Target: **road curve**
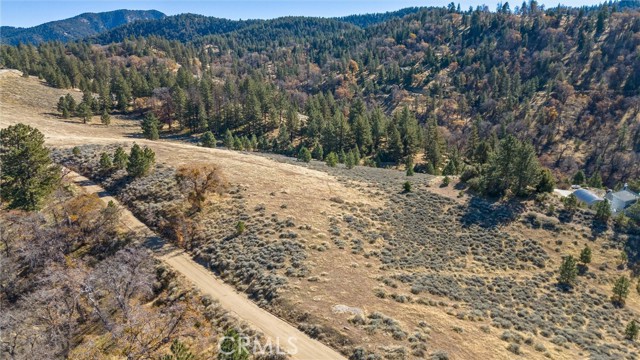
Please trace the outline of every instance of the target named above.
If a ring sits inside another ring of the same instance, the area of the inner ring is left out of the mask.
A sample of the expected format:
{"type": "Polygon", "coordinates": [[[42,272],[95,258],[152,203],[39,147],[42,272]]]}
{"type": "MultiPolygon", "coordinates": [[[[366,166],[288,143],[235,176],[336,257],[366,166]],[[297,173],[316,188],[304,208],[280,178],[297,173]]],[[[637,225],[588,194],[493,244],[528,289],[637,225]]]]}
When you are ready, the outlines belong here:
{"type": "MultiPolygon", "coordinates": [[[[138,219],[122,205],[121,222],[130,229],[144,236],[157,258],[165,263],[182,275],[199,289],[203,294],[207,294],[218,300],[221,307],[248,323],[261,332],[270,340],[271,344],[277,344],[290,355],[291,359],[310,360],[334,360],[345,359],[341,354],[316,340],[312,339],[287,322],[261,308],[248,299],[246,295],[238,292],[231,286],[225,283],[204,267],[193,260],[190,255],[170,244],[165,243],[162,239],[138,219]]],[[[107,204],[110,200],[119,205],[118,200],[109,195],[103,188],[80,174],[71,171],[65,176],[71,181],[88,193],[95,193],[107,204]]]]}

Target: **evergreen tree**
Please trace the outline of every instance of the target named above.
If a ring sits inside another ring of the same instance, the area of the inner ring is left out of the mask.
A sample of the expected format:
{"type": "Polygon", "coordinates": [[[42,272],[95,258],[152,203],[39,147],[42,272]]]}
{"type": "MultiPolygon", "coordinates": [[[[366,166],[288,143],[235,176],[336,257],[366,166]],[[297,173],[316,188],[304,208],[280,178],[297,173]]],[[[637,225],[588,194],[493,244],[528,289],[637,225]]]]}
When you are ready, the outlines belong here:
{"type": "Polygon", "coordinates": [[[639,328],[635,320],[632,319],[628,324],[626,328],[625,329],[625,339],[633,341],[637,339],[639,330],[639,328]]]}
{"type": "Polygon", "coordinates": [[[101,155],[99,163],[101,169],[104,170],[109,170],[113,167],[113,163],[111,158],[109,154],[105,152],[104,151],[101,155]]]}
{"type": "Polygon", "coordinates": [[[312,155],[311,153],[307,148],[303,146],[300,150],[298,156],[298,160],[301,161],[308,163],[311,161],[312,155]]]}
{"type": "Polygon", "coordinates": [[[156,116],[150,111],[145,117],[141,125],[142,127],[144,137],[150,140],[159,140],[158,126],[159,128],[159,122],[156,116]]]}
{"type": "Polygon", "coordinates": [[[586,178],[584,172],[581,170],[579,170],[574,176],[572,182],[573,184],[578,185],[583,185],[585,182],[586,178]]]}
{"type": "Polygon", "coordinates": [[[599,221],[603,223],[607,223],[611,216],[611,210],[609,202],[605,198],[605,200],[597,202],[595,205],[596,215],[595,213],[595,218],[599,221]]]}
{"type": "Polygon", "coordinates": [[[216,147],[216,140],[214,134],[210,131],[206,131],[201,137],[201,143],[203,147],[214,148],[216,147]]]}
{"type": "Polygon", "coordinates": [[[347,169],[352,169],[355,165],[355,163],[353,153],[354,152],[350,151],[345,155],[345,160],[344,162],[347,169]]]}
{"type": "Polygon", "coordinates": [[[414,166],[413,157],[412,155],[408,155],[405,162],[406,170],[406,176],[413,176],[414,174],[414,166]]]}
{"type": "Polygon", "coordinates": [[[119,146],[116,150],[114,154],[114,158],[113,162],[114,166],[118,169],[126,169],[129,161],[129,158],[123,148],[119,146]]]}
{"type": "Polygon", "coordinates": [[[603,183],[602,178],[599,171],[596,171],[588,180],[588,182],[587,182],[590,187],[597,188],[601,188],[603,187],[603,183]]]}
{"type": "Polygon", "coordinates": [[[392,126],[392,127],[389,133],[388,153],[391,161],[398,162],[401,158],[403,153],[403,145],[401,136],[399,131],[396,126],[392,126]]]}
{"type": "Polygon", "coordinates": [[[314,147],[312,154],[312,157],[317,160],[320,161],[322,161],[324,157],[324,153],[323,148],[321,144],[317,143],[314,147]]]}
{"type": "Polygon", "coordinates": [[[188,347],[178,340],[177,339],[172,342],[170,349],[171,353],[172,354],[163,356],[160,360],[196,360],[196,357],[190,351],[188,347]]]}
{"type": "Polygon", "coordinates": [[[233,135],[230,130],[228,130],[225,132],[224,145],[225,147],[230,150],[233,148],[234,144],[234,139],[233,135]]]}
{"type": "Polygon", "coordinates": [[[250,354],[239,334],[235,330],[231,329],[226,332],[222,342],[221,342],[219,351],[218,356],[218,360],[247,360],[250,358],[250,354]]]}
{"type": "Polygon", "coordinates": [[[582,264],[586,265],[590,263],[592,258],[592,251],[589,246],[585,246],[585,248],[581,251],[580,255],[579,260],[582,264]]]}
{"type": "Polygon", "coordinates": [[[104,109],[101,116],[101,123],[107,126],[109,126],[111,122],[111,118],[109,114],[106,109],[104,109]]]}
{"type": "Polygon", "coordinates": [[[74,114],[76,111],[77,105],[75,99],[71,94],[67,93],[67,95],[65,95],[66,105],[67,108],[70,114],[74,114]]]}
{"type": "Polygon", "coordinates": [[[57,111],[61,113],[62,117],[66,119],[69,118],[69,112],[67,102],[65,97],[63,96],[61,96],[57,104],[57,111]]]}
{"type": "Polygon", "coordinates": [[[451,161],[448,161],[446,166],[445,167],[442,172],[443,175],[447,176],[456,174],[456,170],[455,166],[454,161],[450,160],[451,161]]]}
{"type": "Polygon", "coordinates": [[[152,150],[147,147],[143,149],[138,145],[134,143],[129,155],[129,159],[127,167],[127,171],[129,176],[136,177],[140,177],[144,176],[149,173],[153,166],[155,162],[155,154],[152,150]]]}
{"type": "Polygon", "coordinates": [[[565,210],[566,210],[571,213],[575,212],[575,211],[578,207],[578,200],[577,198],[574,194],[570,194],[570,195],[562,199],[562,201],[564,205],[565,210]]]}
{"type": "Polygon", "coordinates": [[[629,295],[630,283],[629,279],[625,276],[621,276],[615,281],[612,291],[613,293],[612,298],[612,302],[620,306],[624,306],[627,296],[629,295]]]}
{"type": "Polygon", "coordinates": [[[338,156],[333,152],[332,152],[328,154],[325,159],[326,163],[327,166],[332,167],[336,167],[336,166],[338,162],[338,156]]]}
{"type": "Polygon", "coordinates": [[[82,118],[84,124],[86,124],[91,118],[93,114],[93,113],[89,104],[85,102],[81,102],[77,109],[78,116],[82,118]]]}
{"type": "Polygon", "coordinates": [[[558,283],[562,286],[566,288],[572,288],[575,284],[577,276],[577,265],[576,260],[570,255],[565,257],[564,256],[562,263],[560,267],[560,272],[558,280],[558,283]]]}
{"type": "Polygon", "coordinates": [[[60,180],[60,168],[54,165],[49,156],[49,151],[44,145],[44,135],[38,130],[25,124],[17,124],[0,130],[0,196],[3,202],[8,202],[8,207],[12,209],[20,209],[30,211],[39,209],[43,201],[55,188],[60,180]]]}
{"type": "Polygon", "coordinates": [[[539,177],[540,181],[536,187],[536,191],[540,193],[550,193],[554,191],[555,185],[555,181],[554,177],[552,173],[549,169],[542,169],[539,177]]]}

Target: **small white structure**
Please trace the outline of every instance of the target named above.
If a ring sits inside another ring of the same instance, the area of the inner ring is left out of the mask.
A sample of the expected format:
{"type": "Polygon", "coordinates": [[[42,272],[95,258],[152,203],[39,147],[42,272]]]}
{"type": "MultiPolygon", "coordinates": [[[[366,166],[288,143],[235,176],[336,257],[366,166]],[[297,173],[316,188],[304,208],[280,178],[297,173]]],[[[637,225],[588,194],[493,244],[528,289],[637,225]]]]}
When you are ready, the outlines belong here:
{"type": "Polygon", "coordinates": [[[617,213],[626,209],[631,206],[639,200],[640,196],[629,189],[626,183],[621,191],[615,192],[608,190],[605,197],[611,205],[611,209],[613,213],[617,213]]]}
{"type": "Polygon", "coordinates": [[[603,198],[588,190],[583,188],[582,188],[573,192],[573,194],[580,202],[585,203],[589,208],[597,202],[604,201],[604,199],[603,198]]]}

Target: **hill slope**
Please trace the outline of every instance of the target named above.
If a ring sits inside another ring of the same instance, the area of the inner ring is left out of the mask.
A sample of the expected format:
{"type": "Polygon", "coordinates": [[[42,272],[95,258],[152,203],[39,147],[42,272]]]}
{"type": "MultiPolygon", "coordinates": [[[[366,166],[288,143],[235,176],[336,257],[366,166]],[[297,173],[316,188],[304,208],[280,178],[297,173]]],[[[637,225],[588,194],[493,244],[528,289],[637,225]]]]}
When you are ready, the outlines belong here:
{"type": "Polygon", "coordinates": [[[0,30],[2,37],[0,41],[5,44],[17,45],[19,43],[25,43],[36,44],[48,41],[61,41],[66,42],[81,39],[112,29],[121,25],[140,20],[159,19],[166,17],[163,13],[155,10],[116,10],[116,11],[97,13],[86,13],[67,19],[45,23],[34,27],[26,28],[19,28],[7,26],[2,26],[0,30]]]}

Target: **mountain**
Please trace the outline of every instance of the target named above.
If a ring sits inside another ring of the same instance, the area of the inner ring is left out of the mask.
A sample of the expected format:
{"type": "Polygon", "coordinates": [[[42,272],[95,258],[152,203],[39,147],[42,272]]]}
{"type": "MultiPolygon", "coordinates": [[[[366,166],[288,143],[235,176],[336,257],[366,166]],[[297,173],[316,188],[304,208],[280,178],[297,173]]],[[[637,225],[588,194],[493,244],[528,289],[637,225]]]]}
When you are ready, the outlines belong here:
{"type": "Polygon", "coordinates": [[[190,41],[208,35],[221,34],[237,30],[256,23],[263,22],[263,20],[254,20],[238,21],[194,14],[178,14],[180,15],[169,16],[158,19],[128,23],[92,37],[91,41],[103,44],[114,42],[119,42],[131,36],[137,37],[158,36],[169,40],[190,41]]]}
{"type": "Polygon", "coordinates": [[[419,7],[410,7],[395,11],[382,13],[358,14],[335,18],[337,20],[349,23],[355,25],[359,27],[364,28],[387,21],[396,18],[401,18],[409,14],[418,12],[421,8],[419,7]]]}
{"type": "Polygon", "coordinates": [[[19,28],[7,26],[0,27],[0,42],[6,44],[15,45],[22,43],[38,44],[42,42],[51,41],[59,41],[66,42],[85,38],[117,27],[121,25],[134,22],[140,20],[145,20],[160,19],[165,17],[164,13],[154,10],[116,10],[116,11],[97,13],[86,13],[67,19],[45,23],[34,27],[26,28],[19,28]]]}

